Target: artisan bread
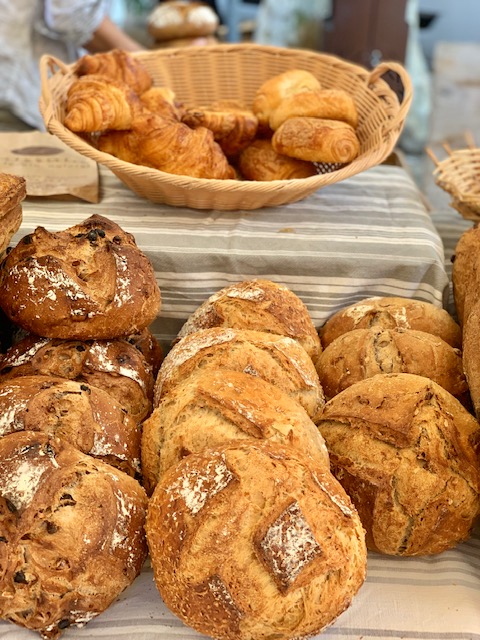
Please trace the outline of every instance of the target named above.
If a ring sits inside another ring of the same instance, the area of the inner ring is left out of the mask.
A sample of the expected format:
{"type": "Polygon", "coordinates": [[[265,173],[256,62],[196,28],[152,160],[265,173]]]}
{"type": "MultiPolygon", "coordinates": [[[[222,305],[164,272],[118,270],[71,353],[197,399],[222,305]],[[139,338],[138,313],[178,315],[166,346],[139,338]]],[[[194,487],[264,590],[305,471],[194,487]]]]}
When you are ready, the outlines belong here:
{"type": "Polygon", "coordinates": [[[0,278],[0,304],[8,317],[22,328],[34,334],[54,338],[79,339],[97,339],[114,338],[141,331],[151,323],[160,309],[161,300],[153,269],[148,259],[137,246],[132,235],[124,231],[115,223],[100,215],[94,215],[81,223],[60,232],[49,232],[41,226],[19,241],[3,262],[0,278]]]}
{"type": "Polygon", "coordinates": [[[314,117],[301,116],[288,118],[280,125],[273,135],[272,140],[272,147],[278,153],[311,162],[343,164],[349,163],[356,158],[360,151],[360,143],[354,128],[347,123],[331,119],[322,119],[314,117]]]}
{"type": "Polygon", "coordinates": [[[259,139],[255,140],[244,149],[240,154],[238,160],[238,167],[241,175],[244,179],[262,181],[300,179],[317,175],[317,171],[313,163],[305,161],[279,154],[273,149],[270,139],[259,139]]]}
{"type": "Polygon", "coordinates": [[[48,435],[64,439],[84,453],[97,458],[133,476],[140,473],[140,431],[137,424],[133,419],[111,395],[100,389],[87,384],[52,376],[35,375],[19,377],[0,383],[0,437],[21,430],[44,432],[48,435]]]}
{"type": "Polygon", "coordinates": [[[480,300],[475,303],[464,321],[463,332],[463,364],[475,415],[480,421],[480,323],[480,300]]]}
{"type": "Polygon", "coordinates": [[[294,449],[269,442],[258,444],[237,442],[188,456],[169,470],[157,486],[149,504],[146,527],[147,537],[156,584],[166,605],[186,623],[198,631],[220,640],[248,640],[264,638],[293,639],[316,634],[346,609],[365,579],[366,555],[363,529],[356,512],[345,492],[325,467],[316,466],[294,449]]]}
{"type": "Polygon", "coordinates": [[[209,36],[214,34],[219,24],[219,18],[213,9],[206,3],[188,0],[167,0],[158,5],[149,15],[147,19],[147,30],[155,41],[167,41],[173,39],[194,38],[202,36],[209,36]]]}
{"type": "Polygon", "coordinates": [[[387,554],[405,556],[436,554],[452,547],[469,536],[480,510],[480,471],[479,458],[480,426],[473,416],[450,394],[433,381],[421,376],[404,373],[400,374],[381,374],[354,384],[327,402],[318,426],[327,443],[333,472],[355,504],[367,533],[368,548],[387,554]]]}
{"type": "Polygon", "coordinates": [[[452,277],[454,300],[456,313],[460,326],[464,325],[471,310],[480,297],[480,228],[476,225],[462,233],[456,245],[453,258],[452,273],[452,277]]]}
{"type": "Polygon", "coordinates": [[[259,86],[255,94],[252,107],[253,111],[257,117],[260,127],[269,130],[269,123],[272,112],[280,105],[283,100],[294,94],[307,91],[315,91],[321,88],[319,80],[309,71],[302,69],[291,69],[267,79],[259,86]]]}
{"type": "Polygon", "coordinates": [[[2,255],[10,243],[11,239],[20,227],[23,217],[22,203],[26,196],[26,182],[24,178],[16,175],[5,173],[0,173],[0,256],[2,255]]]}
{"type": "Polygon", "coordinates": [[[181,329],[177,338],[181,338],[200,329],[215,327],[228,327],[238,329],[248,329],[284,335],[296,340],[302,345],[312,359],[316,361],[321,350],[320,340],[305,304],[292,290],[283,285],[262,279],[252,279],[236,283],[217,291],[193,312],[181,329]]]}
{"type": "Polygon", "coordinates": [[[463,369],[462,357],[459,351],[440,338],[426,332],[400,328],[384,329],[374,327],[367,329],[355,329],[340,336],[328,345],[319,357],[317,370],[327,400],[356,382],[383,373],[412,373],[430,378],[440,385],[463,402],[468,402],[468,389],[463,369]]]}
{"type": "Polygon", "coordinates": [[[185,337],[173,347],[165,357],[155,382],[154,395],[154,405],[157,406],[164,395],[169,393],[178,384],[199,370],[227,370],[242,371],[276,386],[300,403],[312,419],[320,412],[324,405],[324,397],[314,365],[305,350],[294,339],[274,334],[257,331],[214,327],[210,329],[199,330],[185,337]]]}
{"type": "Polygon", "coordinates": [[[138,575],[146,556],[144,528],[147,500],[144,490],[135,479],[110,466],[83,454],[65,441],[30,431],[11,433],[0,440],[0,618],[38,632],[46,639],[56,639],[68,626],[83,625],[105,610],[138,575]]]}
{"type": "Polygon", "coordinates": [[[461,348],[461,329],[450,314],[445,310],[437,307],[431,303],[413,299],[398,297],[370,297],[341,309],[330,317],[320,329],[320,335],[323,347],[327,347],[334,339],[346,332],[355,329],[374,327],[387,329],[395,327],[422,331],[436,335],[455,348],[461,348]]]}
{"type": "Polygon", "coordinates": [[[126,409],[134,420],[138,423],[148,416],[151,409],[154,381],[152,372],[141,352],[127,340],[103,341],[99,340],[87,341],[39,338],[30,334],[15,344],[0,357],[0,382],[27,375],[49,375],[68,379],[98,387],[111,395],[120,405],[126,409]]]}
{"type": "Polygon", "coordinates": [[[271,114],[269,121],[270,128],[275,131],[289,118],[304,116],[330,120],[338,120],[347,123],[355,129],[358,124],[358,112],[352,96],[342,89],[322,89],[315,91],[305,91],[291,95],[285,98],[271,114]]]}
{"type": "Polygon", "coordinates": [[[158,481],[170,467],[178,463],[184,456],[237,439],[245,439],[254,442],[264,439],[295,447],[303,453],[312,457],[318,465],[329,468],[328,456],[323,439],[311,419],[301,405],[278,388],[259,378],[242,372],[223,370],[201,370],[177,385],[164,397],[152,414],[142,425],[142,466],[144,485],[148,493],[152,492],[158,481]]]}

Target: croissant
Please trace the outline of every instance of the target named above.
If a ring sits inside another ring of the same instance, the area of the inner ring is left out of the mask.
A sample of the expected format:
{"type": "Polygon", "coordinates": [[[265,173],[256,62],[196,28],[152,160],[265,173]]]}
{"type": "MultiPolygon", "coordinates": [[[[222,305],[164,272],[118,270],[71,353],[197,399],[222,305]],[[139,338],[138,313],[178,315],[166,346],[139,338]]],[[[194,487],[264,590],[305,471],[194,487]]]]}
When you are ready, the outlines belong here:
{"type": "Polygon", "coordinates": [[[92,75],[104,75],[111,79],[124,82],[138,94],[142,93],[151,87],[153,82],[152,78],[141,62],[124,51],[120,50],[112,50],[112,51],[83,56],[76,64],[74,69],[77,76],[92,75]]]}
{"type": "Polygon", "coordinates": [[[136,117],[130,131],[120,132],[109,132],[99,137],[97,145],[99,150],[106,152],[126,161],[158,169],[168,173],[201,178],[226,179],[233,179],[235,175],[234,169],[230,166],[224,153],[214,139],[211,131],[203,127],[192,129],[185,124],[160,117],[146,110],[136,117]]]}
{"type": "Polygon", "coordinates": [[[275,132],[272,138],[272,146],[277,153],[312,162],[337,163],[343,164],[351,162],[359,153],[360,145],[354,129],[346,123],[334,120],[330,120],[311,117],[294,117],[286,120],[275,132]]]}
{"type": "Polygon", "coordinates": [[[158,115],[168,119],[179,121],[181,117],[181,106],[177,102],[173,90],[167,87],[152,87],[142,94],[141,93],[140,99],[143,105],[149,110],[158,115]]]}
{"type": "Polygon", "coordinates": [[[258,119],[252,112],[236,101],[220,101],[206,107],[194,107],[186,109],[182,119],[184,123],[193,128],[197,128],[201,126],[208,128],[213,132],[215,140],[227,156],[234,156],[247,147],[256,135],[258,124],[258,119]]]}
{"type": "Polygon", "coordinates": [[[72,83],[67,94],[66,112],[64,123],[66,127],[75,132],[92,132],[103,131],[107,129],[121,130],[131,128],[134,116],[140,105],[140,101],[137,95],[123,82],[110,80],[104,76],[98,75],[87,75],[80,78],[72,83]]]}

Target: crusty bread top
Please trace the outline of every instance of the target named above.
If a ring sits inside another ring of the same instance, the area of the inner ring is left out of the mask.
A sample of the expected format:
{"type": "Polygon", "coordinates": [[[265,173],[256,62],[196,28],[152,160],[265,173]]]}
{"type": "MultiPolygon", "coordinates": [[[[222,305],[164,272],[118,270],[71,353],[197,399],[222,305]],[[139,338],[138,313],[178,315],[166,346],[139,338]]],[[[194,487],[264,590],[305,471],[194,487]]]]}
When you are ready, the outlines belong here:
{"type": "Polygon", "coordinates": [[[26,196],[26,180],[22,177],[5,173],[0,173],[0,218],[6,213],[20,205],[26,196]]]}

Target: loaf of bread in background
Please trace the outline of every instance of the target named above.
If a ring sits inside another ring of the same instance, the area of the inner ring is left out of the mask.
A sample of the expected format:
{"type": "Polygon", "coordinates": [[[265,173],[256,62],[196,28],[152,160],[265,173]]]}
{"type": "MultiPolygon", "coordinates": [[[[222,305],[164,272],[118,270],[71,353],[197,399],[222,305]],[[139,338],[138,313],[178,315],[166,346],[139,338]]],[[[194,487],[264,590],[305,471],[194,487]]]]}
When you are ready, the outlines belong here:
{"type": "Polygon", "coordinates": [[[98,387],[111,395],[125,409],[138,424],[150,413],[152,403],[154,381],[152,371],[141,352],[127,340],[95,340],[89,341],[50,339],[29,335],[15,344],[4,354],[0,356],[0,383],[20,376],[31,375],[47,375],[60,377],[98,387]]]}
{"type": "Polygon", "coordinates": [[[328,454],[323,439],[315,425],[301,405],[277,387],[259,378],[239,371],[201,369],[174,387],[160,402],[149,418],[142,425],[142,469],[144,485],[149,495],[166,471],[187,455],[238,439],[254,442],[265,439],[296,448],[304,454],[311,457],[317,465],[329,468],[328,454]]]}
{"type": "Polygon", "coordinates": [[[66,441],[30,431],[9,434],[0,439],[0,579],[0,618],[38,632],[46,639],[56,639],[68,626],[83,625],[104,611],[140,573],[147,551],[144,530],[147,501],[145,491],[135,479],[109,465],[81,453],[66,441]]]}
{"type": "Polygon", "coordinates": [[[468,389],[463,369],[462,357],[459,351],[437,336],[421,331],[410,329],[383,329],[374,327],[369,329],[355,329],[340,336],[328,345],[320,355],[317,368],[321,384],[327,399],[332,397],[356,382],[383,373],[412,373],[430,378],[464,403],[468,403],[468,389]]]}
{"type": "Polygon", "coordinates": [[[410,556],[441,553],[469,537],[480,511],[480,470],[479,459],[480,425],[458,400],[430,379],[412,374],[381,374],[354,384],[327,402],[318,426],[327,444],[333,472],[355,504],[367,533],[367,547],[382,553],[401,556],[410,556]]]}
{"type": "Polygon", "coordinates": [[[408,298],[384,296],[367,298],[341,309],[330,317],[320,329],[320,335],[323,347],[327,347],[338,336],[354,329],[375,327],[380,329],[399,328],[419,330],[436,335],[455,348],[461,348],[461,330],[458,324],[446,310],[438,307],[431,303],[408,298]]]}
{"type": "Polygon", "coordinates": [[[281,284],[259,278],[259,279],[246,280],[227,286],[213,294],[190,315],[178,334],[179,339],[197,330],[214,327],[225,327],[260,331],[287,336],[299,342],[315,363],[321,350],[320,339],[305,304],[291,289],[281,284]]]}
{"type": "Polygon", "coordinates": [[[165,42],[173,39],[194,38],[213,35],[219,24],[219,18],[211,6],[203,2],[179,0],[167,0],[155,7],[147,17],[147,30],[156,42],[165,42]]]}
{"type": "Polygon", "coordinates": [[[72,339],[110,339],[141,331],[150,325],[160,310],[161,297],[151,262],[137,246],[133,236],[111,220],[97,214],[61,232],[50,232],[41,226],[20,240],[5,259],[0,277],[0,305],[7,316],[23,329],[39,336],[72,339]]]}
{"type": "Polygon", "coordinates": [[[154,405],[158,406],[161,398],[197,371],[232,370],[248,373],[256,379],[260,378],[276,386],[298,402],[313,419],[324,407],[324,396],[314,364],[303,348],[294,340],[285,336],[257,331],[215,327],[210,329],[199,330],[186,336],[171,349],[165,358],[155,382],[154,395],[154,405]]]}
{"type": "Polygon", "coordinates": [[[140,474],[140,447],[141,433],[137,423],[110,394],[96,387],[83,383],[52,376],[35,375],[18,377],[0,384],[0,437],[22,430],[43,432],[47,435],[64,439],[84,453],[99,459],[133,476],[140,474]]]}
{"type": "Polygon", "coordinates": [[[259,638],[293,639],[316,634],[346,609],[364,581],[366,569],[366,554],[363,529],[357,514],[344,490],[325,467],[316,466],[292,447],[286,447],[267,441],[258,443],[236,442],[188,456],[167,472],[158,485],[149,504],[146,527],[147,537],[156,584],[166,605],[187,624],[202,633],[221,640],[248,640],[259,638]]]}

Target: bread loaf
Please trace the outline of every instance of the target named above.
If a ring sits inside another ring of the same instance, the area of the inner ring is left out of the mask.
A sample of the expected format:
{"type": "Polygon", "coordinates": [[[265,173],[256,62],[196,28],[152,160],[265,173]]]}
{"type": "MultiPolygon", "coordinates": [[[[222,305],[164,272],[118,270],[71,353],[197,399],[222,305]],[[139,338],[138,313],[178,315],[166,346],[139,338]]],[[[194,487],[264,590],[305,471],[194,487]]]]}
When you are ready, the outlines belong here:
{"type": "Polygon", "coordinates": [[[390,329],[372,328],[368,329],[355,329],[340,336],[328,345],[320,356],[317,369],[322,387],[328,399],[332,397],[356,382],[383,373],[412,373],[430,378],[440,385],[463,402],[467,402],[468,391],[460,352],[440,338],[426,332],[400,328],[390,329]]]}
{"type": "Polygon", "coordinates": [[[149,504],[146,527],[147,537],[156,584],[166,605],[185,622],[198,631],[220,640],[248,640],[264,638],[284,640],[315,635],[346,609],[364,581],[366,565],[364,533],[357,514],[345,492],[326,468],[316,466],[292,448],[268,442],[260,444],[236,442],[187,457],[169,470],[158,485],[149,504]]]}
{"type": "Polygon", "coordinates": [[[152,414],[142,425],[142,467],[144,484],[148,494],[152,492],[158,481],[170,467],[178,463],[184,456],[237,439],[245,439],[254,442],[265,439],[296,448],[314,459],[316,463],[329,469],[328,455],[321,435],[301,405],[276,387],[258,378],[242,372],[217,370],[201,370],[177,385],[164,397],[152,414]]]}
{"type": "Polygon", "coordinates": [[[208,298],[188,319],[178,334],[179,339],[199,329],[215,327],[228,327],[236,329],[246,329],[284,335],[296,340],[302,345],[315,363],[321,350],[320,340],[305,304],[295,293],[284,285],[261,279],[252,279],[233,284],[218,291],[208,298]]]}
{"type": "Polygon", "coordinates": [[[81,453],[65,441],[29,431],[9,434],[0,439],[0,618],[38,632],[46,639],[56,639],[68,626],[83,625],[105,610],[138,575],[146,556],[144,528],[147,500],[144,490],[136,480],[112,467],[81,453]]]}
{"type": "Polygon", "coordinates": [[[11,239],[18,230],[21,224],[23,217],[22,202],[26,196],[26,180],[22,177],[5,173],[0,173],[0,257],[2,255],[10,243],[11,239]]]}
{"type": "Polygon", "coordinates": [[[422,331],[436,335],[455,348],[461,348],[461,330],[459,326],[446,310],[437,307],[430,303],[414,299],[398,297],[373,297],[364,299],[340,310],[329,318],[320,330],[321,341],[324,348],[340,335],[355,329],[374,327],[383,329],[396,328],[412,329],[422,331]]]}
{"type": "Polygon", "coordinates": [[[480,426],[473,416],[450,394],[433,381],[416,374],[381,374],[354,384],[327,402],[318,426],[327,443],[333,472],[355,504],[367,533],[368,548],[387,554],[405,556],[436,554],[452,547],[469,536],[480,510],[480,471],[479,458],[480,426]]]}
{"type": "Polygon", "coordinates": [[[133,476],[140,474],[140,431],[136,422],[114,399],[111,395],[98,388],[82,383],[51,376],[34,375],[19,377],[0,384],[0,437],[22,430],[43,432],[48,435],[64,439],[84,453],[97,458],[133,476]]]}
{"type": "Polygon", "coordinates": [[[269,333],[248,330],[217,328],[212,328],[198,331],[188,335],[175,345],[165,358],[155,382],[154,403],[156,407],[163,396],[169,393],[178,384],[199,370],[228,370],[241,371],[262,379],[276,386],[300,403],[312,419],[320,412],[324,405],[324,397],[314,365],[303,348],[295,341],[290,338],[269,333]]]}
{"type": "Polygon", "coordinates": [[[47,375],[60,377],[98,387],[111,395],[125,409],[138,424],[150,413],[153,396],[153,377],[152,372],[141,352],[126,340],[99,341],[87,341],[40,338],[30,335],[18,342],[0,357],[0,382],[27,375],[47,375]]]}
{"type": "Polygon", "coordinates": [[[148,31],[155,41],[167,41],[173,39],[179,39],[213,35],[219,24],[219,18],[213,9],[207,4],[202,2],[183,0],[167,0],[156,6],[147,18],[147,27],[148,31]]]}
{"type": "Polygon", "coordinates": [[[12,321],[33,334],[55,338],[92,339],[114,338],[141,331],[151,323],[160,309],[160,293],[152,266],[147,258],[137,246],[132,235],[124,231],[115,223],[99,215],[93,215],[85,221],[62,232],[52,233],[41,227],[23,238],[4,260],[0,277],[0,303],[5,313],[12,321]]]}
{"type": "Polygon", "coordinates": [[[476,225],[462,233],[456,245],[453,258],[452,274],[453,290],[456,313],[461,326],[464,325],[471,310],[480,297],[480,228],[476,225]]]}

